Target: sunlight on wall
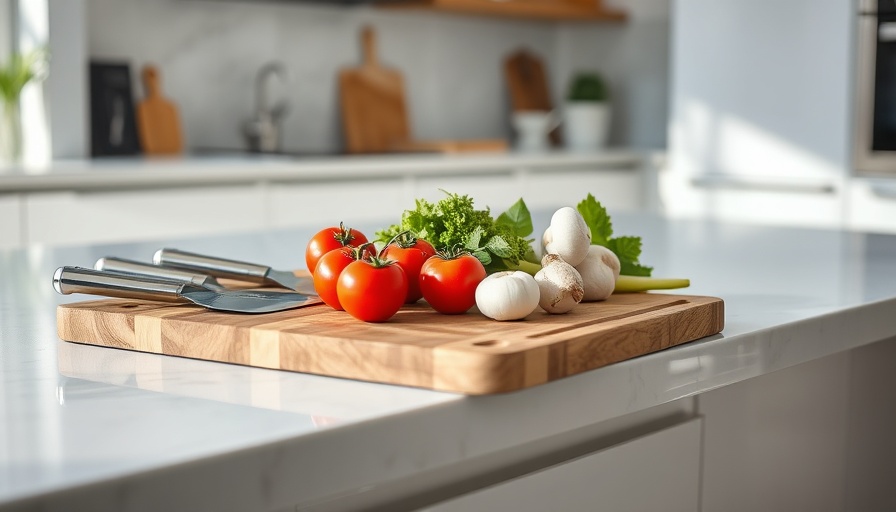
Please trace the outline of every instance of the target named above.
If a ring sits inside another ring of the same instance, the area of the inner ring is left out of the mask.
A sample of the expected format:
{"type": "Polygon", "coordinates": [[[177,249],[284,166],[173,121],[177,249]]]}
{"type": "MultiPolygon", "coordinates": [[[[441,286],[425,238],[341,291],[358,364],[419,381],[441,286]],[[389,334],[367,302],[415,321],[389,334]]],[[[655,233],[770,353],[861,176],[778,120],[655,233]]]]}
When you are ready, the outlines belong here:
{"type": "MultiPolygon", "coordinates": [[[[25,86],[21,95],[21,108],[23,143],[23,162],[26,166],[43,165],[49,162],[51,158],[49,134],[49,122],[46,107],[43,82],[32,82],[25,86]]],[[[19,52],[27,52],[48,47],[49,28],[47,0],[29,0],[24,2],[19,2],[19,52]]]]}

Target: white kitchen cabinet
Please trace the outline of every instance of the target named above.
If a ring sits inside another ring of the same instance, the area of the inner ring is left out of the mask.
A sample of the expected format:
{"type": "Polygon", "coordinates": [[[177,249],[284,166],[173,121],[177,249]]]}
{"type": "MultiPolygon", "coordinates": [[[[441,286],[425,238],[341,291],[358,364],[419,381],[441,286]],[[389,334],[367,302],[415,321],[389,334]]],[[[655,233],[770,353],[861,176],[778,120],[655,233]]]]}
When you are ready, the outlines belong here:
{"type": "Polygon", "coordinates": [[[842,226],[845,195],[843,185],[851,167],[852,38],[856,3],[848,0],[793,0],[774,4],[749,0],[678,0],[671,2],[672,17],[669,164],[660,188],[665,211],[674,216],[708,215],[715,218],[753,223],[835,228],[842,226]]]}
{"type": "Polygon", "coordinates": [[[15,248],[24,245],[20,211],[21,207],[21,196],[12,194],[10,195],[0,195],[0,249],[7,248],[15,248]]]}
{"type": "Polygon", "coordinates": [[[521,197],[525,197],[528,204],[529,198],[524,195],[523,183],[520,172],[514,172],[510,170],[493,172],[486,172],[469,175],[454,175],[448,174],[437,176],[418,176],[413,179],[413,193],[408,202],[407,208],[413,208],[415,198],[421,198],[436,202],[446,196],[442,191],[471,196],[477,209],[488,207],[496,215],[504,211],[521,197]]]}
{"type": "Polygon", "coordinates": [[[357,223],[376,219],[393,218],[397,223],[403,210],[412,207],[413,203],[407,191],[408,186],[402,178],[392,179],[339,181],[293,184],[270,184],[267,189],[267,225],[276,228],[293,227],[303,225],[337,225],[340,221],[348,223],[357,223]]]}
{"type": "Polygon", "coordinates": [[[226,233],[261,229],[265,224],[265,210],[262,187],[246,186],[179,188],[134,191],[130,190],[95,192],[53,192],[28,194],[25,199],[25,222],[29,243],[53,245],[118,242],[226,233]]]}
{"type": "Polygon", "coordinates": [[[661,177],[662,211],[674,217],[702,217],[728,221],[772,225],[826,228],[838,228],[842,226],[845,208],[841,182],[837,180],[813,179],[758,179],[728,176],[723,177],[703,176],[692,178],[678,174],[663,172],[661,177]]]}
{"type": "Polygon", "coordinates": [[[542,512],[547,511],[648,511],[652,510],[692,512],[699,509],[700,447],[702,418],[695,418],[684,422],[516,479],[461,496],[424,509],[429,512],[505,510],[542,512]]]}
{"type": "Polygon", "coordinates": [[[636,169],[624,169],[620,170],[604,169],[597,170],[588,167],[579,169],[565,169],[560,171],[544,168],[536,168],[529,171],[524,178],[524,196],[530,209],[547,208],[562,205],[574,206],[591,192],[607,209],[631,211],[645,207],[645,193],[646,189],[642,172],[636,169]]]}
{"type": "Polygon", "coordinates": [[[856,178],[850,181],[847,212],[847,227],[851,229],[881,233],[896,233],[896,180],[877,180],[856,178]]]}
{"type": "MultiPolygon", "coordinates": [[[[847,473],[844,468],[847,452],[847,436],[850,378],[850,355],[846,353],[828,357],[708,392],[697,397],[698,409],[704,418],[702,512],[737,512],[809,510],[817,512],[868,509],[843,507],[847,473]]],[[[858,447],[869,440],[857,440],[858,447]]]]}

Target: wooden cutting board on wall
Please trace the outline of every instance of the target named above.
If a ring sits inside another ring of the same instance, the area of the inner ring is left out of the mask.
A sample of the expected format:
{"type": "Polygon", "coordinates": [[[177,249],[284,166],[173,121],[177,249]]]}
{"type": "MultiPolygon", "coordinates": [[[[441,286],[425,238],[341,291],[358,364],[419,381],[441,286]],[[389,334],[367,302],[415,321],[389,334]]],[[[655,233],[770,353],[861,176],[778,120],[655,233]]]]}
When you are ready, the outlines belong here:
{"type": "Polygon", "coordinates": [[[363,323],[325,305],[263,315],[243,315],[209,311],[199,307],[120,299],[80,302],[57,307],[58,337],[67,341],[176,356],[471,394],[501,393],[527,388],[715,334],[724,327],[724,304],[719,298],[645,293],[612,295],[608,301],[582,304],[566,315],[549,315],[539,310],[519,322],[496,322],[476,313],[440,315],[423,303],[404,307],[390,321],[380,324],[363,323]]]}
{"type": "MultiPolygon", "coordinates": [[[[504,64],[505,78],[510,95],[513,112],[528,111],[552,111],[553,107],[544,64],[540,58],[528,50],[523,49],[512,54],[506,58],[504,64]]],[[[560,132],[558,128],[550,133],[551,141],[555,144],[560,144],[560,132]]]]}
{"type": "Polygon", "coordinates": [[[363,59],[360,67],[341,70],[339,77],[340,99],[345,137],[348,153],[373,153],[391,151],[394,144],[410,140],[411,136],[406,105],[404,83],[401,74],[397,71],[380,65],[377,53],[375,34],[371,27],[364,27],[361,34],[363,59]]]}
{"type": "Polygon", "coordinates": [[[183,143],[178,110],[176,106],[162,95],[161,82],[158,71],[154,66],[148,65],[142,69],[142,77],[146,93],[146,97],[137,106],[137,123],[140,140],[143,152],[150,155],[161,155],[180,154],[183,150],[183,143]]]}

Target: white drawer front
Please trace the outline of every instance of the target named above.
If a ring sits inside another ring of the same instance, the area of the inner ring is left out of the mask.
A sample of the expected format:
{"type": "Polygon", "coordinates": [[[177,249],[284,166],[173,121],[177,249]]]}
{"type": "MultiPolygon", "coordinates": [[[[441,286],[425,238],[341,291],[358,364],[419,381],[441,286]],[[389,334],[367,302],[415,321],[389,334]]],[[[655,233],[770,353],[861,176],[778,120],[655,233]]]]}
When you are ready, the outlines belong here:
{"type": "Polygon", "coordinates": [[[391,219],[397,223],[403,210],[412,207],[412,202],[406,199],[406,184],[400,179],[392,180],[374,180],[366,181],[356,180],[341,182],[294,184],[272,184],[269,188],[269,210],[270,226],[280,228],[306,225],[323,227],[333,225],[338,225],[340,221],[353,224],[372,220],[391,219]]]}
{"type": "Polygon", "coordinates": [[[565,463],[447,501],[425,509],[430,512],[514,510],[519,512],[572,511],[639,511],[692,512],[698,509],[699,489],[701,418],[691,420],[565,463]]]}
{"type": "Polygon", "coordinates": [[[889,182],[857,179],[851,183],[849,189],[847,225],[850,229],[883,233],[896,233],[896,179],[889,182]]]}
{"type": "Polygon", "coordinates": [[[15,195],[0,195],[0,249],[7,248],[15,248],[23,246],[22,233],[22,229],[20,211],[21,200],[19,196],[15,195]]]}
{"type": "Polygon", "coordinates": [[[843,193],[837,185],[814,182],[771,182],[767,183],[751,181],[701,185],[695,185],[688,177],[666,177],[661,180],[662,210],[673,217],[706,217],[729,221],[769,225],[832,228],[842,228],[844,208],[843,193]]]}
{"type": "Polygon", "coordinates": [[[539,169],[531,171],[526,180],[525,197],[530,208],[545,208],[563,205],[574,206],[590,193],[608,209],[632,211],[645,207],[645,192],[642,174],[636,170],[596,170],[590,169],[555,171],[539,169]]]}
{"type": "Polygon", "coordinates": [[[264,226],[264,204],[261,188],[252,186],[234,186],[230,187],[167,189],[136,191],[116,191],[97,193],[60,192],[56,193],[37,193],[26,197],[26,221],[29,243],[55,245],[133,241],[256,230],[264,226]]]}

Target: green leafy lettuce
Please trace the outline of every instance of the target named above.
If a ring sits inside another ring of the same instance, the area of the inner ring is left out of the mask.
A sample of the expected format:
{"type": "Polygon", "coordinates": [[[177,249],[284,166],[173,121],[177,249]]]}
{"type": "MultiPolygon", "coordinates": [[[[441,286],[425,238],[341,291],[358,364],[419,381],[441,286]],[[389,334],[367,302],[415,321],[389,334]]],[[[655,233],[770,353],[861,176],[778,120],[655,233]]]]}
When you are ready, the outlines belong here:
{"type": "Polygon", "coordinates": [[[489,209],[477,210],[470,196],[446,192],[446,197],[435,203],[418,198],[414,209],[404,211],[400,222],[376,233],[377,240],[387,242],[403,231],[411,231],[418,237],[429,242],[438,250],[454,247],[463,247],[480,260],[489,272],[514,268],[522,261],[537,261],[531,245],[532,240],[525,238],[531,235],[533,230],[530,212],[522,199],[494,220],[489,209]]]}
{"type": "Polygon", "coordinates": [[[632,276],[642,276],[649,277],[654,268],[642,265],[638,260],[642,251],[642,241],[640,237],[627,236],[613,237],[613,229],[611,219],[605,208],[589,193],[587,197],[577,205],[577,209],[589,227],[592,235],[592,244],[604,246],[613,251],[619,259],[621,264],[621,274],[632,276]]]}

